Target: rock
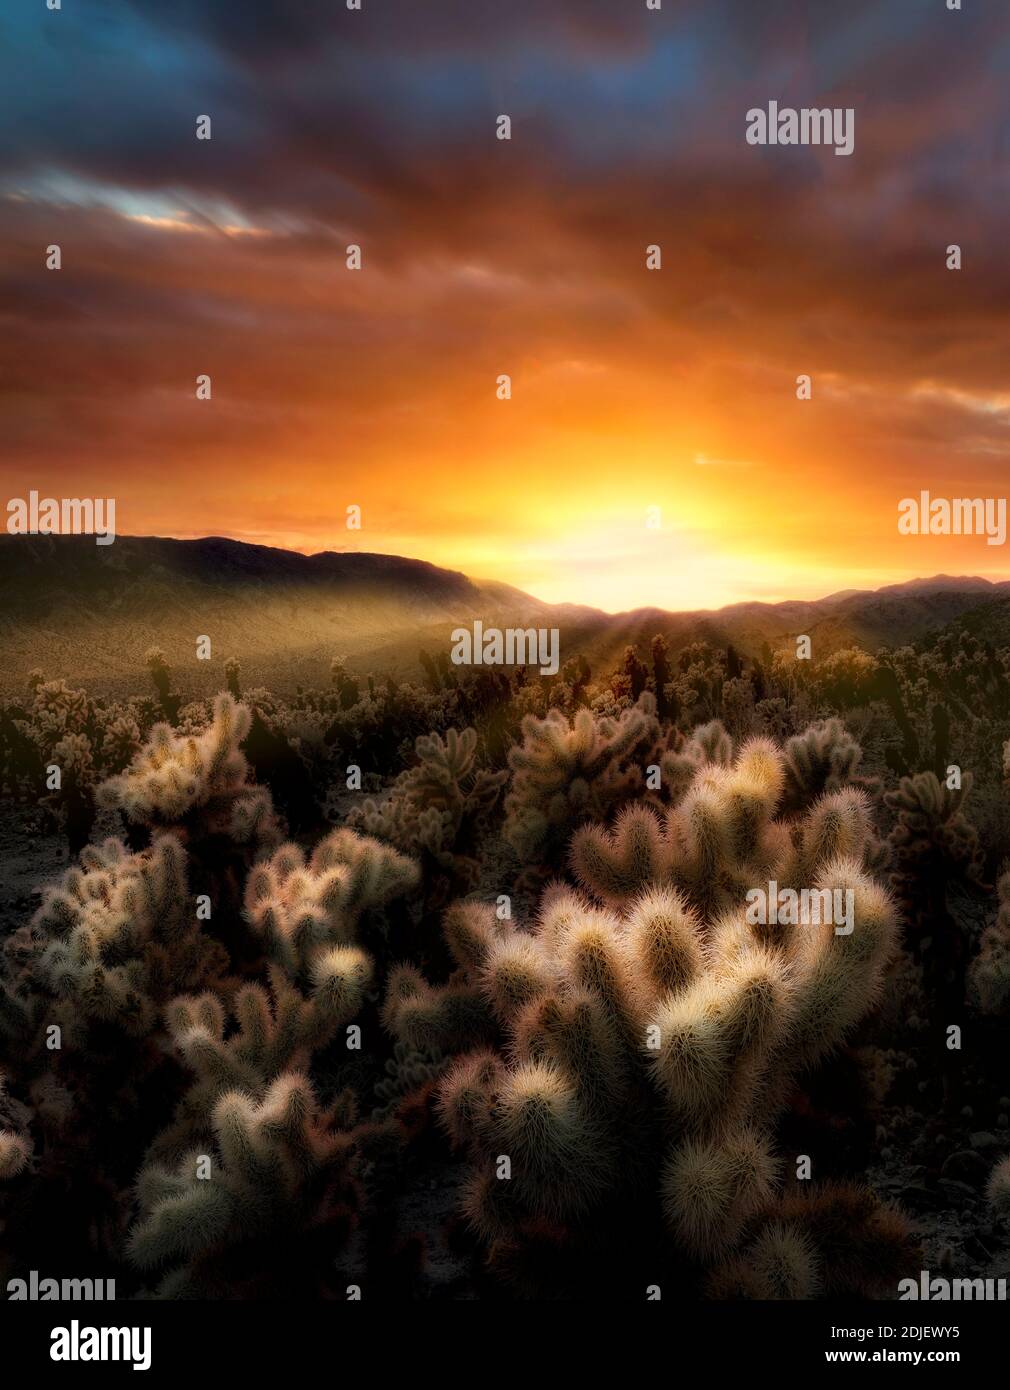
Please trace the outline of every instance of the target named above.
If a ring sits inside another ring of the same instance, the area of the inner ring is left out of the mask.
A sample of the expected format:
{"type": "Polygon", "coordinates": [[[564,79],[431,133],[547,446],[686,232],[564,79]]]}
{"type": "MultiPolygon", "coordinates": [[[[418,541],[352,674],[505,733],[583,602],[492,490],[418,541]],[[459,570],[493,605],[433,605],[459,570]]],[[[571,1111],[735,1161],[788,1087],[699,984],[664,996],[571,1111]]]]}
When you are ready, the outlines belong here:
{"type": "Polygon", "coordinates": [[[984,1154],[1002,1149],[1001,1140],[993,1133],[986,1131],[978,1131],[972,1133],[968,1139],[972,1149],[984,1154]]]}
{"type": "Polygon", "coordinates": [[[987,1177],[989,1166],[978,1152],[971,1150],[961,1150],[951,1154],[945,1159],[940,1171],[942,1177],[963,1182],[981,1182],[987,1177]]]}

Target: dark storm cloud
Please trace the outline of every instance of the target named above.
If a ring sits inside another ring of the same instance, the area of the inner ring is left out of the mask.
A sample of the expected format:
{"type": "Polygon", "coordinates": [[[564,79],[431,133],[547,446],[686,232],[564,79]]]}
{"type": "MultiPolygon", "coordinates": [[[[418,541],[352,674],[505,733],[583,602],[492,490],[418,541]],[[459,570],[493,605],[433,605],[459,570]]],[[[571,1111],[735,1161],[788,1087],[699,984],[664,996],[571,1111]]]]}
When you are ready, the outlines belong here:
{"type": "MultiPolygon", "coordinates": [[[[133,11],[171,31],[186,30],[199,34],[245,62],[271,64],[278,58],[308,55],[336,40],[355,48],[390,48],[408,52],[462,48],[503,52],[540,38],[594,48],[646,43],[650,35],[650,18],[643,5],[634,7],[625,0],[365,0],[361,12],[348,13],[342,0],[187,0],[127,0],[133,11]]],[[[676,0],[666,0],[672,11],[676,0]]]]}
{"type": "MultiPolygon", "coordinates": [[[[18,6],[0,15],[4,116],[0,126],[0,181],[17,200],[2,204],[7,250],[1,272],[4,389],[16,396],[8,438],[58,449],[88,426],[127,444],[153,430],[168,445],[181,429],[168,403],[202,356],[231,365],[230,397],[257,409],[242,422],[217,413],[240,440],[328,403],[356,420],[384,371],[402,367],[418,399],[473,361],[490,371],[493,356],[540,353],[629,361],[644,345],[659,360],[730,351],[780,373],[804,363],[897,387],[935,376],[967,390],[1002,390],[999,344],[1010,302],[1001,213],[1007,204],[1009,22],[993,5],[954,17],[914,0],[813,5],[804,0],[667,2],[659,15],[626,0],[367,0],[360,15],[336,0],[82,0],[58,13],[18,6]],[[746,147],[744,112],[773,98],[792,104],[851,105],[857,110],[856,155],[746,147]],[[359,240],[376,275],[355,289],[342,272],[342,246],[359,240]],[[63,242],[67,264],[58,288],[39,272],[41,246],[63,242]],[[668,275],[644,276],[641,248],[653,239],[664,244],[668,275]],[[943,269],[942,248],[963,241],[967,268],[955,279],[943,269]],[[505,110],[515,121],[511,144],[493,140],[494,118],[505,110]],[[215,139],[196,142],[194,120],[211,113],[215,139]],[[66,395],[64,412],[42,402],[55,388],[66,395]],[[270,384],[282,387],[274,408],[264,404],[270,384]]],[[[953,428],[962,405],[949,401],[936,428],[953,428]]]]}
{"type": "MultiPolygon", "coordinates": [[[[388,227],[389,212],[461,218],[517,181],[556,187],[596,180],[630,165],[655,182],[701,160],[724,179],[727,165],[754,162],[742,139],[744,111],[769,99],[857,105],[863,174],[900,153],[906,161],[955,168],[968,151],[936,110],[950,92],[974,105],[963,75],[992,70],[1000,36],[997,16],[958,16],[947,44],[941,14],[926,14],[918,0],[813,7],[790,0],[715,0],[705,5],[668,2],[659,14],[622,0],[367,0],[363,12],[349,12],[336,0],[83,0],[55,18],[40,8],[15,10],[2,20],[4,51],[14,55],[0,140],[0,170],[23,180],[54,167],[88,180],[140,189],[186,189],[260,213],[269,208],[339,227],[351,216],[388,227]],[[489,157],[489,131],[499,110],[512,114],[517,134],[506,159],[489,157]],[[192,139],[195,116],[213,114],[216,140],[198,147],[192,139]]],[[[987,138],[984,126],[971,134],[973,148],[987,138]]]]}

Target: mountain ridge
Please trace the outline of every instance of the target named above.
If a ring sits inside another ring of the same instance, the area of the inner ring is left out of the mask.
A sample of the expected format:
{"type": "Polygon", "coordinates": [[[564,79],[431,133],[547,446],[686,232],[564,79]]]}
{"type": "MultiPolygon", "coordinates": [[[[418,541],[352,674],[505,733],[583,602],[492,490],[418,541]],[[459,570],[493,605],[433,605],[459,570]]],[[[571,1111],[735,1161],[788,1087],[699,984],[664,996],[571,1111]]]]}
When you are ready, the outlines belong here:
{"type": "Polygon", "coordinates": [[[452,628],[480,619],[488,626],[558,626],[563,661],[581,654],[600,668],[618,661],[626,644],[643,647],[660,631],[676,652],[701,639],[755,656],[806,633],[820,656],[853,644],[871,651],[905,644],[962,621],[978,634],[1010,632],[1010,582],[944,574],[868,589],[847,590],[815,600],[747,601],[717,609],[674,612],[650,605],[614,615],[580,604],[550,604],[499,581],[481,581],[425,561],[361,551],[321,551],[313,555],[219,537],[189,539],[120,536],[112,546],[97,547],[91,537],[0,536],[0,626],[6,658],[1,682],[8,688],[21,686],[31,667],[97,688],[136,688],[147,648],[160,645],[171,665],[184,667],[203,694],[221,683],[224,658],[239,657],[245,683],[326,683],[331,657],[341,655],[352,670],[416,676],[420,648],[448,650],[452,628]],[[202,634],[212,637],[212,661],[195,661],[195,639],[202,634]]]}

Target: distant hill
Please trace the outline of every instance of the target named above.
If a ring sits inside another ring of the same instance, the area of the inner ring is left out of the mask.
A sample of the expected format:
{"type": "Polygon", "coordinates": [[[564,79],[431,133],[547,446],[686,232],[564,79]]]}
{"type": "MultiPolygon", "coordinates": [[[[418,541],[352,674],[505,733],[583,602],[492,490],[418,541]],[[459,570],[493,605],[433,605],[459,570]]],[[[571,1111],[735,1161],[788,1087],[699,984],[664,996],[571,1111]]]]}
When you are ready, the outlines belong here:
{"type": "Polygon", "coordinates": [[[661,631],[676,651],[699,639],[757,656],[764,642],[775,648],[806,632],[820,655],[854,644],[871,651],[910,642],[955,623],[1004,643],[1010,640],[1010,583],[940,576],[869,591],[848,591],[814,602],[744,603],[713,611],[671,613],[650,607],[616,615],[573,604],[551,606],[502,583],[482,583],[421,561],[383,555],[327,552],[312,556],[215,537],[189,541],[147,537],[119,537],[113,546],[98,547],[90,537],[0,537],[0,682],[5,690],[19,689],[33,666],[110,694],[139,688],[144,677],[144,653],[160,645],[186,691],[205,693],[222,685],[224,659],[238,657],[245,685],[268,684],[281,688],[326,682],[332,656],[343,656],[352,670],[417,674],[419,650],[448,650],[451,629],[479,618],[488,626],[558,626],[563,661],[582,652],[598,671],[615,663],[628,643],[644,647],[661,631]],[[199,635],[211,636],[213,661],[196,662],[194,648],[199,635]]]}
{"type": "Polygon", "coordinates": [[[506,611],[531,617],[545,606],[503,584],[478,585],[463,575],[416,560],[364,553],[323,553],[312,556],[215,537],[191,541],[144,537],[121,537],[105,548],[86,537],[0,537],[0,635],[4,651],[2,684],[20,686],[32,666],[100,688],[135,687],[147,648],[160,645],[172,666],[192,668],[196,686],[219,686],[223,660],[236,655],[243,664],[246,682],[269,678],[286,684],[327,678],[329,663],[337,653],[360,667],[374,647],[392,645],[401,653],[397,666],[416,663],[419,633],[506,611]],[[211,636],[213,661],[195,662],[196,637],[211,636]]]}

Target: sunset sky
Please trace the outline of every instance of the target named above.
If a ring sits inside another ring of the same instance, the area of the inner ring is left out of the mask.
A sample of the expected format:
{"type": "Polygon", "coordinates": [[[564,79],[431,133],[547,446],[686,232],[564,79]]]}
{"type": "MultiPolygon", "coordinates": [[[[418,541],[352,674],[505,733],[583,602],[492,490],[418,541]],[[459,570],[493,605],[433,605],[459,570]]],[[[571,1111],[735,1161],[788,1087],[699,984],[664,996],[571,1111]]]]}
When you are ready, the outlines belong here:
{"type": "Polygon", "coordinates": [[[936,0],[668,0],[654,13],[640,0],[364,0],[361,13],[336,0],[101,0],[8,0],[0,13],[0,501],[28,494],[116,497],[120,533],[230,537],[309,551],[350,548],[410,555],[559,600],[603,606],[713,607],[740,600],[810,597],[940,572],[1010,576],[1008,553],[982,538],[899,537],[897,505],[905,495],[1007,496],[1010,458],[1010,8],[1005,0],[967,0],[960,14],[936,0]],[[779,105],[855,108],[855,151],[746,145],[746,110],[779,105]],[[344,247],[362,245],[363,270],[346,269],[344,247]],[[648,244],[662,245],[663,270],[645,270],[648,244]],[[812,375],[813,400],[796,400],[797,374],[812,375]],[[964,269],[946,270],[948,244],[963,246],[964,269]],[[213,400],[196,400],[197,374],[211,374],[213,400]],[[347,505],[362,507],[363,530],[345,530],[347,505]],[[61,245],[63,269],[45,270],[47,245],[61,245]],[[500,113],[512,116],[512,141],[494,138],[500,113]],[[498,374],[512,376],[513,399],[496,399],[498,374]],[[211,115],[212,140],[195,139],[196,118],[211,115]],[[659,507],[662,529],[647,530],[648,509],[659,507]]]}

